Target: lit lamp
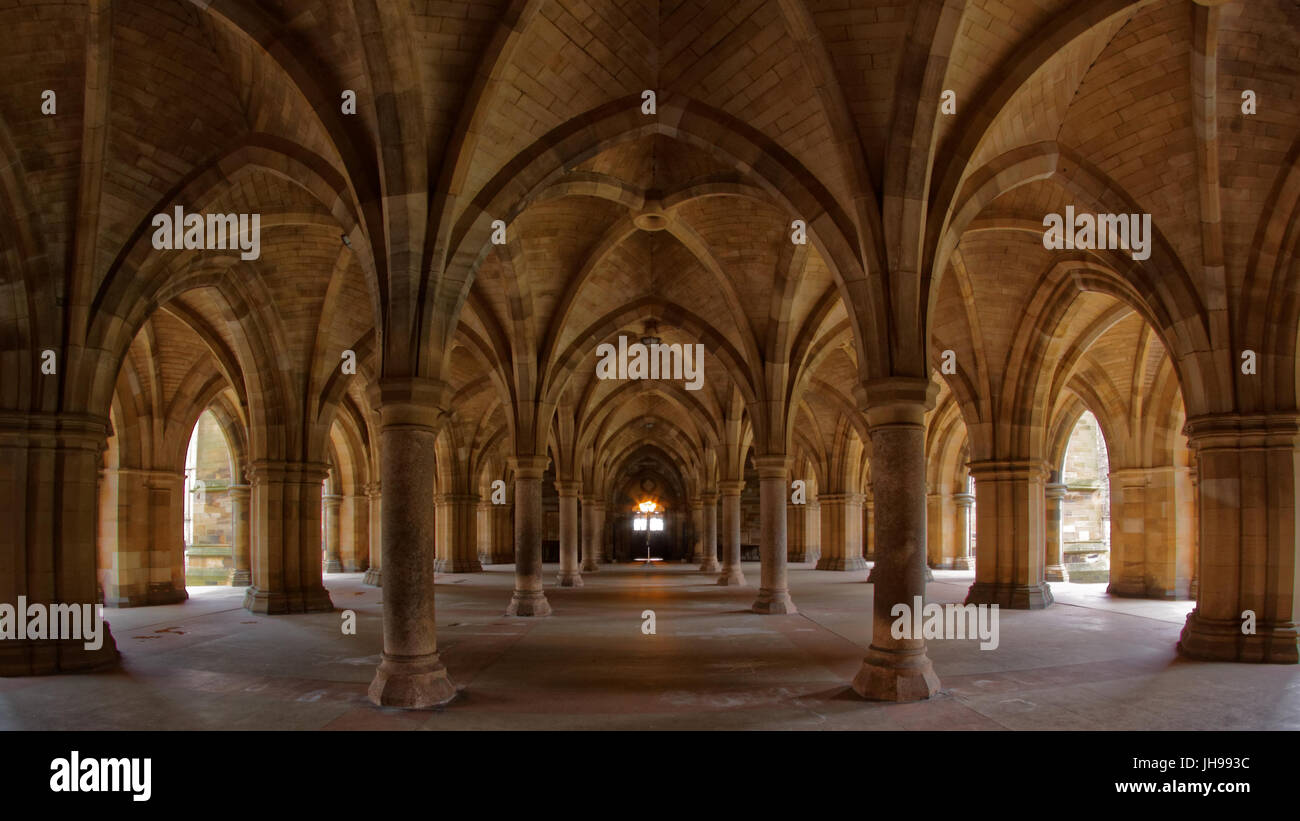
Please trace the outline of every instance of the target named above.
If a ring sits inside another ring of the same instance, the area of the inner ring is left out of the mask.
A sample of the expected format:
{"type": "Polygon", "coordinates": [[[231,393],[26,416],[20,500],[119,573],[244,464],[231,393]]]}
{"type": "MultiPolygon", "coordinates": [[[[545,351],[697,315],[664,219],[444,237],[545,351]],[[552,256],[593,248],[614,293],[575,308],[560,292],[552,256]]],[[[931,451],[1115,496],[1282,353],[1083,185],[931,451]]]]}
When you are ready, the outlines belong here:
{"type": "Polygon", "coordinates": [[[633,519],[633,525],[634,531],[644,531],[646,535],[646,548],[645,567],[649,567],[656,559],[652,558],[650,552],[650,531],[663,531],[664,521],[661,515],[657,515],[658,507],[654,501],[647,500],[638,504],[638,512],[633,519]]]}

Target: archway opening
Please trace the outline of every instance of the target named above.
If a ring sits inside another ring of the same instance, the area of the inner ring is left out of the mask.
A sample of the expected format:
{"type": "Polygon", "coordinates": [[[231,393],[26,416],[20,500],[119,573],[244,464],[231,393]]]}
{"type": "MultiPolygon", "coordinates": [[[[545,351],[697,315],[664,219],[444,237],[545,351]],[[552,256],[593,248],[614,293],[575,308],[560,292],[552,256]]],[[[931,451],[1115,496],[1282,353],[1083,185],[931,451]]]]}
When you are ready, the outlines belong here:
{"type": "Polygon", "coordinates": [[[185,583],[187,587],[230,585],[234,568],[235,518],[230,487],[234,486],[230,445],[216,417],[209,408],[201,414],[192,431],[186,453],[184,507],[185,583]]]}
{"type": "Polygon", "coordinates": [[[1110,579],[1110,471],[1107,445],[1098,421],[1091,411],[1084,411],[1076,423],[1070,436],[1060,474],[1065,489],[1061,504],[1061,531],[1062,561],[1069,580],[1075,583],[1107,583],[1110,579]]]}

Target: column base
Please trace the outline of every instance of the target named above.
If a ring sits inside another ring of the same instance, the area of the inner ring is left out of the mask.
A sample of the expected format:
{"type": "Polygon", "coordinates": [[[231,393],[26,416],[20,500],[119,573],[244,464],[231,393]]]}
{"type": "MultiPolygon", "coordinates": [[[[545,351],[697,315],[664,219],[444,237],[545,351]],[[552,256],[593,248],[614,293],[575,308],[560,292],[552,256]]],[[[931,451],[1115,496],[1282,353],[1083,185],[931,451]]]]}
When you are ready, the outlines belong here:
{"type": "Polygon", "coordinates": [[[246,588],[243,607],[251,612],[272,615],[290,614],[314,612],[332,612],[334,607],[328,592],[322,586],[301,591],[287,592],[267,591],[254,586],[246,588]]]}
{"type": "Polygon", "coordinates": [[[228,577],[229,585],[233,587],[247,587],[252,584],[250,571],[246,570],[233,570],[232,568],[228,577]]]}
{"type": "Polygon", "coordinates": [[[699,570],[702,572],[715,573],[721,571],[721,566],[716,557],[706,557],[699,566],[699,570]]]}
{"type": "Polygon", "coordinates": [[[436,573],[464,573],[481,572],[483,569],[481,564],[476,558],[471,560],[443,559],[436,559],[434,565],[434,569],[436,573]]]}
{"type": "Polygon", "coordinates": [[[382,570],[379,568],[372,567],[367,569],[363,580],[363,584],[376,587],[382,587],[382,570]]]}
{"type": "Polygon", "coordinates": [[[815,569],[833,571],[859,571],[868,569],[868,564],[861,556],[851,557],[823,556],[817,560],[815,569]]]}
{"type": "Polygon", "coordinates": [[[1194,597],[1189,595],[1188,585],[1184,585],[1180,588],[1169,588],[1158,585],[1152,580],[1135,583],[1113,583],[1107,586],[1107,595],[1125,598],[1136,598],[1173,601],[1178,600],[1187,600],[1194,597]]]}
{"type": "Polygon", "coordinates": [[[362,573],[366,571],[368,567],[368,562],[364,562],[344,561],[342,572],[349,573],[362,573]]]}
{"type": "Polygon", "coordinates": [[[974,557],[969,556],[955,557],[952,563],[952,569],[957,570],[972,570],[975,566],[974,557]]]}
{"type": "Polygon", "coordinates": [[[763,614],[794,614],[798,612],[787,590],[771,591],[760,588],[759,594],[757,599],[751,608],[753,612],[763,614]]]}
{"type": "Polygon", "coordinates": [[[861,668],[853,680],[852,687],[862,697],[870,700],[894,702],[908,702],[928,699],[938,692],[940,683],[931,661],[923,650],[902,652],[883,651],[871,646],[867,652],[861,668]]]}
{"type": "Polygon", "coordinates": [[[580,568],[582,572],[586,573],[589,572],[599,572],[599,564],[593,560],[591,561],[584,561],[580,568]]]}
{"type": "Polygon", "coordinates": [[[805,553],[799,552],[801,553],[787,553],[787,564],[804,563],[809,560],[805,553]]]}
{"type": "Polygon", "coordinates": [[[100,622],[101,647],[91,651],[84,647],[84,641],[76,639],[50,640],[9,639],[0,642],[0,677],[50,675],[64,673],[81,673],[112,669],[118,665],[120,656],[108,623],[100,622]]]}
{"type": "Polygon", "coordinates": [[[1044,583],[1033,585],[1011,585],[981,582],[976,582],[970,588],[964,604],[996,604],[1003,608],[1031,610],[1043,609],[1055,602],[1048,584],[1044,583]]]}
{"type": "Polygon", "coordinates": [[[522,591],[516,590],[508,607],[505,616],[534,617],[549,616],[552,611],[544,593],[539,591],[522,591]]]}
{"type": "Polygon", "coordinates": [[[1048,565],[1044,571],[1044,577],[1046,582],[1058,582],[1065,583],[1069,581],[1068,572],[1063,565],[1048,565]]]}
{"type": "Polygon", "coordinates": [[[114,596],[106,591],[103,602],[106,607],[119,608],[129,608],[147,606],[155,606],[182,603],[188,599],[188,591],[183,587],[178,589],[169,584],[163,584],[142,594],[131,594],[114,596]]]}
{"type": "Polygon", "coordinates": [[[723,567],[722,574],[715,583],[722,586],[742,586],[747,584],[742,569],[738,566],[728,569],[723,567]]]}
{"type": "Polygon", "coordinates": [[[329,573],[337,573],[342,572],[342,565],[340,561],[332,559],[326,562],[324,566],[324,572],[329,573]]]}
{"type": "Polygon", "coordinates": [[[1300,663],[1300,635],[1294,622],[1257,623],[1255,635],[1242,634],[1243,621],[1237,620],[1215,620],[1201,617],[1197,608],[1189,614],[1177,645],[1178,653],[1189,658],[1211,661],[1292,664],[1300,663]]]}
{"type": "Polygon", "coordinates": [[[557,584],[561,587],[571,587],[575,588],[585,586],[580,573],[575,571],[570,573],[561,572],[557,576],[557,584]]]}
{"type": "Polygon", "coordinates": [[[457,693],[437,653],[414,657],[390,656],[384,653],[368,692],[369,700],[377,706],[410,709],[429,709],[445,705],[454,699],[457,693]]]}

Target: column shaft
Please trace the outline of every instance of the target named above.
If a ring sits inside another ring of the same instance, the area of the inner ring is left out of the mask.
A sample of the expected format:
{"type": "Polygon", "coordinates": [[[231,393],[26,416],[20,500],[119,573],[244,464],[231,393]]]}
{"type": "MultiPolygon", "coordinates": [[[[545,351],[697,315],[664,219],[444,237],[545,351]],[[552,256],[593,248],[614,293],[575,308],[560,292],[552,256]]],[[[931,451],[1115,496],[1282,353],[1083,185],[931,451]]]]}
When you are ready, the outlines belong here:
{"type": "Polygon", "coordinates": [[[343,499],[342,495],[325,495],[323,500],[325,523],[325,561],[324,572],[331,573],[342,572],[342,539],[340,515],[343,499]]]}
{"type": "Polygon", "coordinates": [[[712,573],[720,570],[718,559],[718,513],[717,509],[718,493],[709,491],[701,494],[701,534],[702,556],[699,571],[712,573]]]}
{"type": "Polygon", "coordinates": [[[787,497],[789,482],[789,457],[781,456],[756,457],[754,461],[760,480],[760,556],[761,560],[760,585],[758,596],[752,607],[754,612],[765,614],[795,614],[797,610],[789,594],[787,559],[787,497]]]}
{"type": "Polygon", "coordinates": [[[381,488],[381,483],[373,483],[367,486],[367,494],[369,502],[369,525],[370,529],[369,550],[369,564],[363,581],[365,585],[382,587],[382,530],[383,512],[381,488]]]}
{"type": "Polygon", "coordinates": [[[556,487],[558,496],[559,516],[560,565],[557,582],[562,587],[583,587],[579,558],[579,538],[578,495],[582,486],[577,482],[564,482],[556,481],[556,487]]]}
{"type": "Polygon", "coordinates": [[[437,545],[437,558],[434,570],[445,573],[463,573],[480,572],[483,568],[478,558],[477,511],[479,496],[470,494],[441,494],[435,498],[437,545]]]}
{"type": "Polygon", "coordinates": [[[863,524],[862,495],[855,493],[827,493],[818,495],[818,502],[821,512],[821,554],[816,566],[817,570],[854,571],[866,569],[867,565],[862,553],[862,528],[863,524]]]}
{"type": "Polygon", "coordinates": [[[516,587],[505,615],[515,616],[546,616],[552,612],[543,590],[542,565],[542,544],[544,537],[544,517],[541,482],[547,461],[545,457],[518,457],[513,460],[515,475],[515,547],[516,587]]]}
{"type": "Polygon", "coordinates": [[[251,511],[250,507],[251,491],[250,485],[231,485],[228,491],[228,497],[231,501],[233,556],[233,565],[229,577],[229,584],[233,587],[248,587],[251,583],[251,511]]]}
{"type": "Polygon", "coordinates": [[[723,482],[719,484],[721,495],[722,519],[722,563],[721,574],[717,582],[720,585],[741,585],[746,583],[741,564],[741,496],[744,486],[743,480],[723,482]]]}
{"type": "Polygon", "coordinates": [[[604,524],[605,505],[603,499],[584,497],[582,501],[582,530],[581,534],[582,552],[582,562],[581,569],[585,572],[598,572],[602,557],[601,553],[604,524]]]}
{"type": "Polygon", "coordinates": [[[999,604],[1002,608],[1025,609],[1041,609],[1053,603],[1051,591],[1044,579],[1045,553],[1045,502],[1044,487],[1047,470],[1040,460],[975,462],[970,467],[974,477],[978,509],[976,581],[969,590],[966,604],[999,604]]]}
{"type": "Polygon", "coordinates": [[[872,446],[873,496],[877,503],[875,523],[876,564],[874,570],[873,621],[872,642],[853,684],[855,691],[869,699],[902,702],[929,698],[939,690],[939,680],[927,655],[924,636],[894,638],[892,627],[897,618],[895,605],[904,605],[908,614],[925,595],[926,494],[925,479],[925,413],[934,396],[928,380],[891,379],[865,385],[866,410],[872,446]]]}

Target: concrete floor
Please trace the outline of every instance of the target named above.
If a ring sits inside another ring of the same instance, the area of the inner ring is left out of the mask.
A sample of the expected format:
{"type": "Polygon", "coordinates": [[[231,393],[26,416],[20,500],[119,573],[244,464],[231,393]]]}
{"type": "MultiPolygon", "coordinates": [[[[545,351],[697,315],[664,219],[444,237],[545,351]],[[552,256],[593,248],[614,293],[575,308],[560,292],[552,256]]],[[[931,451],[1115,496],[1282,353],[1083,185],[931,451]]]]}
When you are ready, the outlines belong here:
{"type": "MultiPolygon", "coordinates": [[[[866,572],[834,573],[793,565],[789,576],[798,616],[762,616],[749,613],[760,568],[747,562],[748,587],[718,587],[691,565],[660,566],[650,571],[622,564],[586,575],[583,589],[549,588],[557,568],[547,565],[548,593],[556,614],[540,620],[503,617],[512,590],[513,566],[494,566],[482,573],[438,577],[439,650],[462,696],[442,711],[409,712],[371,707],[365,695],[381,650],[381,590],[363,586],[359,574],[331,574],[325,579],[336,607],[357,612],[357,635],[342,635],[340,613],[265,617],[241,609],[242,589],[194,587],[183,605],[105,611],[124,659],[120,671],[90,675],[0,679],[0,729],[1008,729],[1300,729],[1300,667],[1189,662],[1175,656],[1174,645],[1191,603],[1106,598],[1103,585],[1052,584],[1058,605],[1040,612],[1001,611],[1001,646],[982,652],[976,640],[931,642],[929,650],[944,690],[928,702],[896,705],[863,702],[848,687],[869,641],[872,586],[864,584],[866,572]],[[643,635],[641,613],[655,610],[657,635],[643,635]]],[[[960,602],[973,577],[969,571],[937,571],[928,592],[931,601],[960,602]]]]}

